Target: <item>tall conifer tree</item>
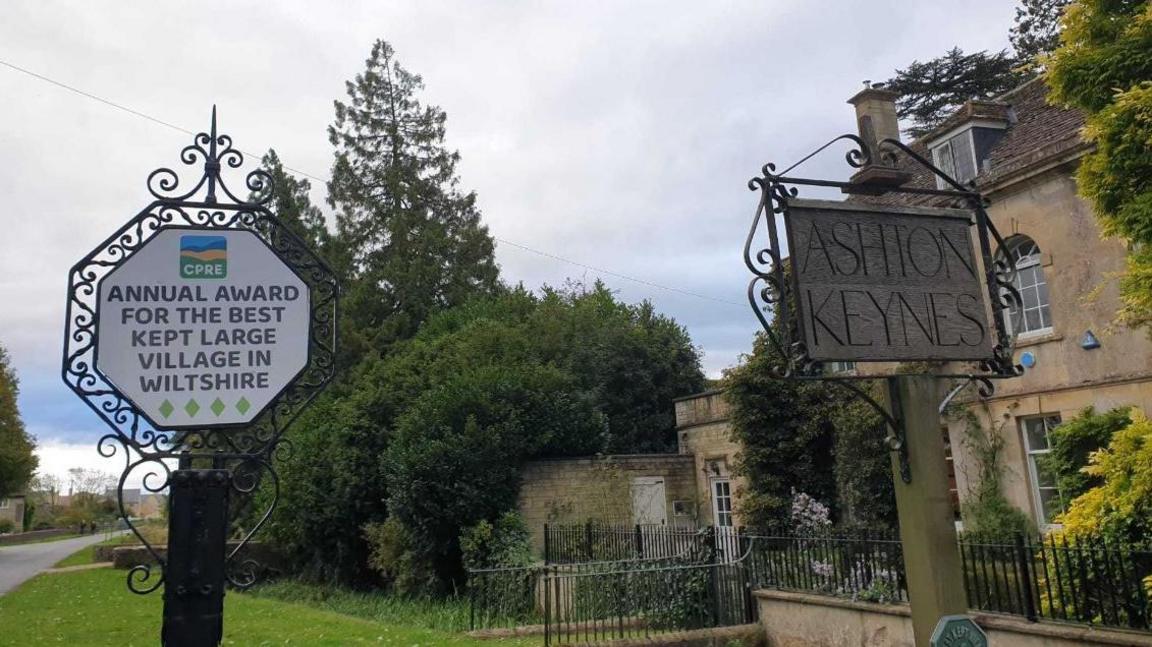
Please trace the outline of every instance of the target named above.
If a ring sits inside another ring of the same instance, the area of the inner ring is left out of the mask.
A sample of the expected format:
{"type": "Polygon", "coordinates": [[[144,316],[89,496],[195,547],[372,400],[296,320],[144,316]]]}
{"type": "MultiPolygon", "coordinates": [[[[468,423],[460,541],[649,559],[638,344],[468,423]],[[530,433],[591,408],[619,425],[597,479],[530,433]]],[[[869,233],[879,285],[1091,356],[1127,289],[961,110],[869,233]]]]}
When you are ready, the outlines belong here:
{"type": "Polygon", "coordinates": [[[267,205],[283,224],[314,250],[318,251],[327,246],[330,237],[322,211],[312,203],[309,194],[312,184],[306,179],[298,179],[285,169],[275,149],[270,149],[261,159],[261,167],[271,175],[273,183],[273,195],[267,205]]]}
{"type": "Polygon", "coordinates": [[[331,205],[337,209],[337,235],[349,251],[353,275],[344,305],[351,326],[349,343],[384,348],[394,341],[410,337],[431,312],[461,303],[474,294],[492,292],[499,286],[493,240],[480,220],[475,193],[461,191],[455,169],[460,155],[444,146],[446,112],[421,102],[422,78],[401,67],[390,44],[379,39],[373,46],[364,71],[347,84],[348,102],[335,101],[336,116],[328,135],[337,152],[328,192],[331,205]]]}
{"type": "Polygon", "coordinates": [[[933,130],[968,100],[988,100],[1008,91],[1039,73],[1045,58],[1059,42],[1060,19],[1070,0],[1019,0],[1013,25],[1008,32],[1013,50],[966,52],[955,46],[941,56],[922,62],[917,60],[902,69],[897,69],[894,76],[884,86],[903,95],[898,101],[898,117],[911,123],[905,130],[912,137],[919,137],[933,130]]]}
{"type": "Polygon", "coordinates": [[[0,345],[0,498],[21,491],[30,480],[38,464],[37,458],[33,452],[34,443],[26,431],[17,407],[18,383],[15,373],[10,365],[10,359],[6,350],[0,345]]]}

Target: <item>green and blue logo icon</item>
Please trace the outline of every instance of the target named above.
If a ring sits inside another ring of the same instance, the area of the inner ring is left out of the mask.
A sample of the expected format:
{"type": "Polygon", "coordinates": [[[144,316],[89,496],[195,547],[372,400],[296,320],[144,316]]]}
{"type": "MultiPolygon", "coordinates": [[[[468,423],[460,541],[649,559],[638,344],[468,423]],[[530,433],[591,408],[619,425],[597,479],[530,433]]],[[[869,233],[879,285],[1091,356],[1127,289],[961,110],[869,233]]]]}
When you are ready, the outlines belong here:
{"type": "Polygon", "coordinates": [[[179,262],[180,266],[180,277],[186,279],[224,279],[227,274],[227,238],[223,236],[191,235],[185,235],[181,237],[179,262]]]}

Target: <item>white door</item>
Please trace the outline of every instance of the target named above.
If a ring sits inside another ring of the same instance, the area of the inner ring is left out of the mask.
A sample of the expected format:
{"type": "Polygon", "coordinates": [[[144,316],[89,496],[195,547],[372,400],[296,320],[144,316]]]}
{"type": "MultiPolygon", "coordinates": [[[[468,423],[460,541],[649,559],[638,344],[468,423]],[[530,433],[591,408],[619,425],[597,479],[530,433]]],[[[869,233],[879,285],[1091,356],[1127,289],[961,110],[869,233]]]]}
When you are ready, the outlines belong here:
{"type": "Polygon", "coordinates": [[[738,538],[733,525],[731,484],[728,478],[714,478],[710,480],[714,528],[718,559],[723,562],[729,561],[738,558],[738,538]]]}
{"type": "Polygon", "coordinates": [[[667,520],[667,505],[665,491],[665,482],[663,477],[633,477],[631,487],[633,521],[637,524],[665,524],[667,520]]]}

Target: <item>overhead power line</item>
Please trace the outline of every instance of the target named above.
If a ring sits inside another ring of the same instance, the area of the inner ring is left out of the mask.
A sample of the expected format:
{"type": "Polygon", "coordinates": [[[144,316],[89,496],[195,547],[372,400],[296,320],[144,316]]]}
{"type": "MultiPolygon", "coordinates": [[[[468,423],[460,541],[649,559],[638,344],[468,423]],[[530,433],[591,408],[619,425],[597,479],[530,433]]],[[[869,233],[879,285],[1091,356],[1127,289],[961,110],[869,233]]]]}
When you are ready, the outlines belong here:
{"type": "MultiPolygon", "coordinates": [[[[645,280],[621,273],[587,264],[512,241],[493,236],[497,242],[564,263],[646,286],[705,300],[741,307],[746,307],[739,303],[645,280]]],[[[187,135],[195,136],[197,132],[180,126],[122,104],[110,100],[1,59],[0,65],[83,97],[187,135]]],[[[311,173],[284,165],[284,170],[326,185],[327,180],[311,173]]],[[[244,155],[257,159],[261,156],[241,150],[244,155]]]]}

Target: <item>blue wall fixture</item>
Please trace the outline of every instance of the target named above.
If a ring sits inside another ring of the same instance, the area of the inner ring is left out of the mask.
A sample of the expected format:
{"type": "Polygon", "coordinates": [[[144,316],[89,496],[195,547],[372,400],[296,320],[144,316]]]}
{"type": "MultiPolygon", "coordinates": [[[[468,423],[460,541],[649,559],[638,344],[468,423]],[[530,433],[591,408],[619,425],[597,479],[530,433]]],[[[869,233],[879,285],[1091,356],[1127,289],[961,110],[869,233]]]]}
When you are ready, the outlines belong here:
{"type": "Polygon", "coordinates": [[[1020,364],[1026,368],[1030,369],[1034,367],[1036,363],[1036,357],[1032,351],[1026,351],[1021,354],[1020,359],[1020,364]]]}
{"type": "Polygon", "coordinates": [[[1087,330],[1082,337],[1080,343],[1081,348],[1088,350],[1099,348],[1101,344],[1099,340],[1091,330],[1087,330]]]}

